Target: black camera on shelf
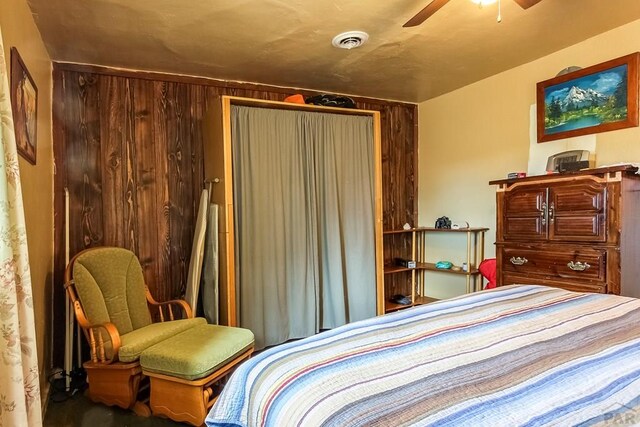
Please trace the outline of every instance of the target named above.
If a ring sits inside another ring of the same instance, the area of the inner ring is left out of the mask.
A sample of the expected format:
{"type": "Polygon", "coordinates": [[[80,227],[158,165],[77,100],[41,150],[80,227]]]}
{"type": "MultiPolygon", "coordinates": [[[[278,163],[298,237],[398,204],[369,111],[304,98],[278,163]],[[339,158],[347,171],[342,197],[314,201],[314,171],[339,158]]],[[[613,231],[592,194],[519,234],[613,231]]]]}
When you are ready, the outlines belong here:
{"type": "Polygon", "coordinates": [[[451,221],[448,217],[444,216],[439,218],[438,218],[435,223],[435,228],[444,229],[451,229],[451,221]]]}

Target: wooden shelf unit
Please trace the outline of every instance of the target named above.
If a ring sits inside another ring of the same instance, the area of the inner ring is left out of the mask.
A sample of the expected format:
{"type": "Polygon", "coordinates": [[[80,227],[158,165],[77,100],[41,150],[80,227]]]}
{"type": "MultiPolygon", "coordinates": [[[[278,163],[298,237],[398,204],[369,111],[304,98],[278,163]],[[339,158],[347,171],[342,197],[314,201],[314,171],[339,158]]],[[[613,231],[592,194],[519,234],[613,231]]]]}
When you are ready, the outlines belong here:
{"type": "Polygon", "coordinates": [[[383,231],[384,238],[405,234],[410,234],[409,252],[403,257],[416,261],[416,268],[410,268],[389,263],[384,265],[385,283],[389,276],[401,273],[410,273],[409,283],[411,288],[410,296],[412,303],[407,305],[399,304],[388,300],[395,292],[389,291],[387,286],[384,287],[385,305],[385,313],[436,301],[437,299],[426,296],[426,284],[425,271],[431,271],[462,276],[466,278],[466,293],[481,289],[482,281],[477,267],[484,257],[484,236],[488,228],[443,229],[428,227],[417,227],[417,228],[383,231]],[[461,269],[440,269],[432,262],[427,262],[426,237],[427,233],[464,233],[467,237],[466,251],[467,255],[466,260],[468,272],[461,269]]]}
{"type": "Polygon", "coordinates": [[[427,304],[433,302],[438,301],[438,299],[424,296],[417,296],[415,300],[412,304],[408,305],[404,305],[396,303],[389,301],[386,302],[385,308],[386,312],[395,311],[419,305],[427,304]]]}

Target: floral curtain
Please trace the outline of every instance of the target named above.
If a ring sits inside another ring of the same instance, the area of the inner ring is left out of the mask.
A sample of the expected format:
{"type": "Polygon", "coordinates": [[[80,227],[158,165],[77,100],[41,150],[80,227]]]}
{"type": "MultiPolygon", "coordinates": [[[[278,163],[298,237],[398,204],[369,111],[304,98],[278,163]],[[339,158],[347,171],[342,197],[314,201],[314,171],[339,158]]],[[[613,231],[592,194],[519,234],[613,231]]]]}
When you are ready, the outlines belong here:
{"type": "Polygon", "coordinates": [[[42,426],[42,421],[33,306],[25,224],[15,137],[9,93],[8,66],[5,56],[1,30],[0,33],[0,242],[0,427],[19,426],[42,426]]]}

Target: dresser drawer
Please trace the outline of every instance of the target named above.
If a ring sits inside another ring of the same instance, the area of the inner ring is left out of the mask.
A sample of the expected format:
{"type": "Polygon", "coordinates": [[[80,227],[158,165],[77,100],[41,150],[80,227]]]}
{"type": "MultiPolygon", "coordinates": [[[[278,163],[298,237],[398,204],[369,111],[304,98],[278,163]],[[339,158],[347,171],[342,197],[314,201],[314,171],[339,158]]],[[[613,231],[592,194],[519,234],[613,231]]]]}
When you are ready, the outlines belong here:
{"type": "Polygon", "coordinates": [[[556,287],[571,291],[579,292],[602,293],[611,293],[605,283],[596,281],[569,279],[563,279],[551,276],[547,276],[527,274],[521,275],[517,273],[510,273],[504,272],[501,277],[501,286],[517,284],[521,284],[542,285],[556,287]]]}
{"type": "Polygon", "coordinates": [[[516,247],[501,247],[502,268],[505,274],[509,273],[521,275],[537,275],[560,279],[572,279],[602,282],[606,281],[606,250],[598,250],[586,248],[577,248],[573,246],[565,250],[561,249],[516,247]]]}

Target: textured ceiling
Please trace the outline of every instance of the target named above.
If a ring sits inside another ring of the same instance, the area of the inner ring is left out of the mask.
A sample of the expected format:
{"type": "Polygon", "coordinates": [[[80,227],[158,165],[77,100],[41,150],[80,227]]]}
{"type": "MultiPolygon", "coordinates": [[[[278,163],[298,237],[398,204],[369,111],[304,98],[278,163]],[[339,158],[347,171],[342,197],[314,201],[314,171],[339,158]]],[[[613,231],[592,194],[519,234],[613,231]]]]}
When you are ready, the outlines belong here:
{"type": "Polygon", "coordinates": [[[38,27],[53,60],[211,77],[414,102],[420,102],[553,52],[600,33],[640,18],[640,0],[545,0],[525,11],[510,0],[502,0],[503,23],[496,23],[497,5],[479,7],[466,0],[453,0],[420,26],[403,29],[404,23],[431,0],[53,0],[28,0],[38,27]],[[370,34],[369,42],[358,49],[346,50],[333,48],[330,41],[337,33],[362,29],[370,34]]]}

